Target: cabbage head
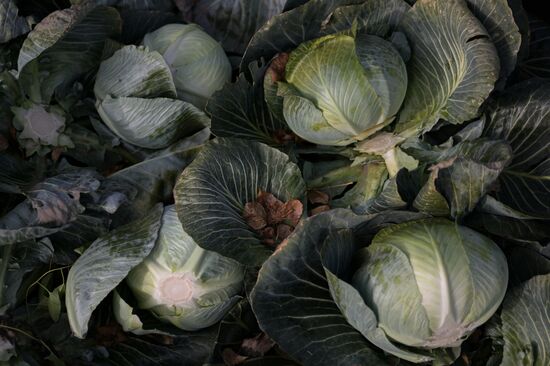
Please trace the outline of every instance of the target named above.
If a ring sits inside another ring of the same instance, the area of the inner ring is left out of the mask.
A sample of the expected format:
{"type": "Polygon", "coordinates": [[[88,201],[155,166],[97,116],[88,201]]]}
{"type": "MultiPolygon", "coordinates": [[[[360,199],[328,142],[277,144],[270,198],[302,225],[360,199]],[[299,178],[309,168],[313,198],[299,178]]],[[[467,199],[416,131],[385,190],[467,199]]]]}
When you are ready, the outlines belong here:
{"type": "Polygon", "coordinates": [[[284,117],[292,131],[305,140],[319,144],[340,146],[363,140],[392,122],[404,99],[407,88],[407,73],[405,64],[399,52],[391,43],[377,36],[350,31],[326,36],[303,43],[290,53],[284,72],[284,81],[278,82],[278,94],[283,97],[283,111],[284,117]]]}
{"type": "MultiPolygon", "coordinates": [[[[175,206],[169,206],[164,211],[158,239],[151,253],[127,275],[126,281],[133,293],[140,309],[149,310],[162,321],[169,323],[183,330],[193,331],[208,327],[219,321],[234,304],[240,300],[239,292],[241,291],[244,272],[243,266],[233,260],[201,248],[184,232],[176,214],[175,206]]],[[[114,309],[120,309],[118,318],[125,328],[136,331],[140,331],[139,319],[134,318],[129,311],[123,311],[127,306],[119,300],[119,306],[114,309]]]]}
{"type": "Polygon", "coordinates": [[[177,92],[179,98],[202,108],[206,105],[207,100],[211,97],[214,92],[222,88],[225,83],[230,81],[231,75],[231,65],[221,45],[195,24],[168,24],[151,33],[144,36],[143,44],[149,49],[160,53],[163,57],[171,71],[177,92]]]}
{"type": "Polygon", "coordinates": [[[251,304],[262,329],[284,349],[303,363],[329,365],[338,364],[339,360],[347,358],[348,364],[388,364],[375,347],[409,362],[442,365],[452,364],[460,354],[461,343],[478,327],[489,320],[502,303],[508,284],[508,264],[503,252],[491,239],[471,229],[446,219],[430,218],[416,212],[396,211],[375,215],[356,216],[349,210],[336,209],[311,217],[295,230],[285,245],[264,263],[251,296],[251,304]],[[315,355],[315,351],[334,347],[336,354],[328,356],[326,361],[315,355]],[[292,338],[293,329],[308,329],[308,333],[292,338]],[[281,283],[274,282],[274,278],[290,279],[281,283]],[[311,317],[315,317],[315,325],[309,325],[311,317]],[[276,309],[268,304],[281,304],[276,309]],[[294,302],[287,299],[299,299],[294,302]]]}
{"type": "MultiPolygon", "coordinates": [[[[113,56],[102,62],[98,71],[94,88],[97,110],[103,122],[116,134],[125,141],[140,147],[152,149],[162,149],[211,125],[210,120],[200,107],[178,97],[173,72],[161,54],[142,46],[128,45],[115,52],[113,56]]],[[[187,83],[189,88],[197,88],[197,94],[208,97],[202,89],[202,84],[194,85],[187,83]]],[[[177,69],[177,74],[181,74],[188,68],[182,67],[177,69]]],[[[225,78],[219,82],[224,84],[225,78]]]]}
{"type": "Polygon", "coordinates": [[[408,346],[430,349],[460,346],[463,340],[493,315],[503,300],[507,288],[508,270],[506,258],[496,244],[488,238],[470,229],[445,220],[430,219],[399,224],[381,230],[374,238],[371,245],[360,251],[362,263],[352,278],[352,285],[358,290],[368,307],[373,310],[378,320],[378,325],[391,339],[408,346]]]}

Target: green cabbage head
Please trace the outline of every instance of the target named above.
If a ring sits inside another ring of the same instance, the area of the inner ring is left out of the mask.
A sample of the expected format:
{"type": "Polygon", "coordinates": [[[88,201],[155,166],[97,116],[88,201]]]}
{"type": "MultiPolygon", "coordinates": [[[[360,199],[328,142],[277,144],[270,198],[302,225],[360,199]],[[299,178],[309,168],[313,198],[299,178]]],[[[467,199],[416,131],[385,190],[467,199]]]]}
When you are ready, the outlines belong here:
{"type": "Polygon", "coordinates": [[[202,108],[206,105],[207,100],[211,97],[214,92],[222,88],[225,83],[230,81],[231,75],[231,65],[221,45],[195,24],[168,24],[145,36],[143,42],[146,47],[161,54],[171,71],[177,92],[179,98],[202,108]]]}
{"type": "Polygon", "coordinates": [[[371,245],[361,250],[362,263],[353,276],[351,283],[359,292],[367,305],[376,315],[379,326],[389,338],[407,346],[429,349],[452,347],[458,347],[469,334],[493,315],[503,300],[508,282],[508,270],[506,258],[497,245],[488,238],[470,229],[442,219],[430,219],[397,224],[386,228],[377,233],[371,245]]]}
{"type": "Polygon", "coordinates": [[[155,149],[165,148],[183,138],[189,136],[210,125],[210,120],[201,109],[191,103],[178,99],[176,90],[170,69],[161,55],[142,46],[128,45],[115,52],[113,56],[102,62],[98,71],[94,88],[97,110],[103,122],[116,134],[125,141],[144,148],[155,149]]]}
{"type": "MultiPolygon", "coordinates": [[[[152,251],[145,260],[132,270],[126,278],[127,283],[136,298],[139,308],[149,310],[162,321],[170,323],[183,330],[193,331],[208,327],[219,321],[233,305],[240,300],[239,292],[241,291],[244,272],[244,268],[238,262],[201,248],[184,232],[176,214],[175,206],[168,206],[163,214],[159,237],[152,251]]],[[[128,306],[119,300],[119,306],[115,309],[120,309],[118,319],[124,327],[134,331],[139,331],[140,325],[139,320],[132,316],[132,311],[122,311],[128,306]]]]}
{"type": "Polygon", "coordinates": [[[283,115],[289,126],[297,135],[308,141],[319,144],[343,146],[366,138],[392,122],[404,99],[407,87],[407,73],[405,63],[396,48],[389,42],[379,37],[350,31],[327,36],[303,43],[290,54],[284,70],[284,80],[278,82],[278,94],[283,97],[283,115]]]}

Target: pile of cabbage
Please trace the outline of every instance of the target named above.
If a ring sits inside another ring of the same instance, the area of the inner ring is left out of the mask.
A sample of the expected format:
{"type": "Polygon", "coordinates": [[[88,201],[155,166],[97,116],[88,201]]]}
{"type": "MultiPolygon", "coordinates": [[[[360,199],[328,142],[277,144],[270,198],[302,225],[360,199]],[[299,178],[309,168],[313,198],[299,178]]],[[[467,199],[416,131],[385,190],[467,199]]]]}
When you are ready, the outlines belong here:
{"type": "Polygon", "coordinates": [[[10,365],[54,364],[59,365],[354,365],[550,365],[550,62],[550,23],[533,6],[518,0],[187,0],[177,1],[71,0],[35,2],[0,0],[0,349],[0,363],[10,365]]]}

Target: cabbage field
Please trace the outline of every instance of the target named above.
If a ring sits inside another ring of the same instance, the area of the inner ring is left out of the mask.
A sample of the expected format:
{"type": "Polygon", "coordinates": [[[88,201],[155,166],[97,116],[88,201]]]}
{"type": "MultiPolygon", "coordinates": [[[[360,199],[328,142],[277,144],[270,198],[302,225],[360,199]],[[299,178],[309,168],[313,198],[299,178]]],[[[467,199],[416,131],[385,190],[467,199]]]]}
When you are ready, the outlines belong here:
{"type": "Polygon", "coordinates": [[[550,17],[543,1],[513,0],[0,0],[0,366],[159,366],[550,366],[550,17]]]}

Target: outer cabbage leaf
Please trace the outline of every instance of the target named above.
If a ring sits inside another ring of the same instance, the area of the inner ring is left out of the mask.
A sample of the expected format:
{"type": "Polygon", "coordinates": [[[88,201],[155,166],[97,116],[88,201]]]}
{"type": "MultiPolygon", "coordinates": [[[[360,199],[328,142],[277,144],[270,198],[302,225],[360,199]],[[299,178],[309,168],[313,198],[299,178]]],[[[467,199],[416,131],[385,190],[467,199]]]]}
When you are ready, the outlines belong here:
{"type": "Polygon", "coordinates": [[[19,15],[19,10],[14,0],[0,0],[0,24],[3,24],[0,28],[0,43],[8,42],[12,39],[17,37],[30,31],[31,27],[31,20],[19,15]]]}
{"type": "Polygon", "coordinates": [[[243,217],[244,204],[255,200],[260,191],[269,192],[282,201],[288,201],[292,199],[302,199],[305,192],[305,185],[298,167],[284,153],[260,143],[228,138],[219,138],[208,143],[179,177],[174,190],[176,208],[184,229],[202,248],[214,251],[248,265],[260,265],[273,251],[261,243],[260,238],[249,226],[243,217]]]}
{"type": "Polygon", "coordinates": [[[445,198],[438,190],[435,183],[440,169],[436,168],[431,171],[427,180],[418,193],[413,202],[413,207],[419,211],[425,213],[435,216],[448,216],[450,212],[449,205],[445,198]]]}
{"type": "Polygon", "coordinates": [[[108,96],[115,98],[120,97],[153,98],[157,97],[176,98],[176,92],[171,73],[168,66],[160,54],[154,51],[150,51],[143,47],[131,46],[124,47],[116,52],[113,56],[101,63],[96,79],[94,87],[94,92],[97,99],[101,101],[108,96]]]}
{"type": "MultiPolygon", "coordinates": [[[[190,332],[180,336],[170,337],[171,345],[161,344],[155,336],[152,340],[145,337],[139,337],[131,336],[124,342],[116,344],[109,348],[109,362],[118,365],[146,365],[150,364],[171,365],[179,364],[189,366],[202,366],[208,358],[212,351],[212,347],[217,333],[217,327],[211,327],[205,330],[196,332],[190,332]]],[[[97,362],[106,362],[103,358],[98,358],[97,362]]]]}
{"type": "Polygon", "coordinates": [[[113,227],[118,226],[140,218],[144,212],[148,212],[158,201],[167,203],[172,200],[173,195],[172,191],[177,177],[193,160],[200,150],[200,146],[206,142],[211,132],[207,129],[198,133],[150,156],[146,160],[116,172],[107,178],[106,183],[116,187],[125,196],[106,194],[102,195],[101,205],[106,208],[112,207],[111,211],[115,210],[117,214],[113,216],[113,227]],[[123,203],[118,205],[119,199],[123,203]]]}
{"type": "MultiPolygon", "coordinates": [[[[486,29],[496,47],[501,64],[499,86],[503,85],[509,75],[514,71],[518,57],[518,53],[522,42],[522,35],[516,22],[524,21],[521,18],[523,10],[519,4],[521,1],[511,0],[465,0],[467,6],[483,25],[486,29]]],[[[412,4],[417,0],[406,0],[412,4]]]]}
{"type": "Polygon", "coordinates": [[[550,54],[550,24],[534,15],[529,17],[528,24],[528,37],[523,38],[528,40],[528,56],[519,62],[519,69],[525,79],[532,78],[538,78],[548,80],[550,80],[550,67],[548,62],[548,58],[550,54]]]}
{"type": "Polygon", "coordinates": [[[413,206],[422,212],[438,216],[446,216],[449,212],[452,217],[462,217],[472,211],[476,206],[479,200],[487,193],[492,192],[499,177],[509,164],[512,159],[512,150],[507,142],[502,140],[490,140],[486,138],[482,138],[471,141],[464,141],[446,149],[434,148],[430,145],[413,147],[408,146],[407,151],[426,162],[434,163],[429,169],[429,176],[418,191],[414,199],[413,206]]]}
{"type": "Polygon", "coordinates": [[[116,229],[97,239],[79,258],[70,269],[66,285],[66,302],[67,312],[71,329],[77,338],[85,338],[88,328],[88,323],[93,311],[106,296],[126,277],[128,273],[146,257],[152,249],[157,239],[161,223],[163,208],[160,203],[141,219],[116,229]]]}
{"type": "Polygon", "coordinates": [[[505,299],[501,316],[502,322],[501,330],[504,341],[503,357],[501,366],[512,366],[521,365],[544,366],[550,364],[550,315],[547,310],[550,302],[550,274],[534,277],[512,290],[505,299]]]}
{"type": "MultiPolygon", "coordinates": [[[[244,74],[240,74],[235,83],[228,83],[219,91],[213,94],[206,107],[206,111],[211,117],[212,133],[219,137],[234,137],[259,141],[271,145],[278,145],[282,142],[277,139],[277,133],[288,129],[283,117],[278,117],[271,112],[264,100],[264,92],[257,75],[253,75],[254,79],[251,84],[244,74]]],[[[251,74],[262,74],[264,69],[256,70],[251,68],[251,74]]]]}
{"type": "Polygon", "coordinates": [[[524,242],[513,242],[506,250],[506,254],[509,262],[510,274],[510,281],[513,286],[521,285],[523,283],[536,276],[545,275],[550,274],[550,246],[542,246],[535,242],[524,242]]]}
{"type": "Polygon", "coordinates": [[[361,364],[389,365],[382,355],[378,354],[362,335],[349,324],[332,298],[321,261],[320,252],[325,238],[334,230],[352,228],[367,220],[369,216],[356,216],[348,210],[336,209],[315,216],[301,222],[293,234],[288,238],[288,242],[272,255],[264,264],[259,273],[257,283],[250,296],[251,305],[257,317],[260,327],[287,352],[294,358],[306,366],[325,366],[361,364]]]}
{"type": "Polygon", "coordinates": [[[98,189],[100,183],[96,174],[88,170],[80,170],[73,173],[64,173],[47,179],[25,190],[26,200],[0,219],[0,245],[11,244],[45,236],[50,235],[64,228],[68,224],[76,220],[79,214],[83,212],[85,208],[80,202],[80,194],[85,193],[91,193],[98,189]]]}
{"type": "Polygon", "coordinates": [[[10,211],[0,219],[0,246],[9,245],[53,234],[61,229],[61,227],[50,227],[46,225],[38,225],[36,212],[28,201],[24,201],[10,211]]]}
{"type": "Polygon", "coordinates": [[[251,38],[260,27],[273,16],[282,12],[286,2],[285,0],[204,0],[197,1],[191,0],[181,0],[176,3],[184,15],[186,21],[198,24],[202,27],[213,37],[221,43],[226,51],[230,54],[242,55],[251,38]]]}
{"type": "Polygon", "coordinates": [[[432,171],[437,173],[435,184],[436,188],[445,198],[450,208],[451,217],[461,217],[472,211],[480,199],[491,189],[512,158],[511,148],[506,142],[481,139],[473,142],[463,142],[445,152],[440,158],[439,163],[432,167],[432,171]]]}
{"type": "Polygon", "coordinates": [[[324,22],[327,18],[338,6],[361,3],[365,0],[312,0],[298,7],[273,17],[260,28],[254,35],[250,41],[241,62],[241,70],[244,70],[252,61],[260,59],[262,57],[267,60],[271,59],[275,54],[289,50],[294,48],[305,41],[313,39],[319,36],[324,22]]]}
{"type": "Polygon", "coordinates": [[[3,151],[0,154],[0,165],[2,168],[0,171],[0,192],[11,193],[21,193],[24,188],[33,184],[40,175],[40,170],[33,164],[14,154],[3,151]]]}
{"type": "Polygon", "coordinates": [[[175,99],[163,98],[155,98],[151,99],[122,97],[113,99],[108,96],[98,106],[98,112],[104,122],[119,136],[126,141],[140,147],[152,149],[165,148],[185,136],[189,136],[210,125],[210,120],[204,113],[193,105],[189,103],[175,99]]]}
{"type": "Polygon", "coordinates": [[[481,105],[493,89],[499,73],[499,62],[496,50],[485,29],[471,13],[462,0],[439,1],[435,0],[422,0],[416,2],[412,9],[405,14],[399,28],[407,37],[412,49],[412,56],[408,64],[409,86],[396,128],[397,132],[408,137],[431,129],[440,118],[456,124],[475,118],[481,105]]]}
{"type": "Polygon", "coordinates": [[[468,226],[482,230],[499,237],[521,240],[544,240],[550,238],[550,219],[537,217],[518,211],[506,205],[487,194],[478,204],[475,211],[466,217],[466,222],[468,226]]]}
{"type": "Polygon", "coordinates": [[[396,210],[406,208],[407,203],[399,192],[399,184],[396,177],[392,177],[384,182],[379,193],[375,197],[371,198],[352,207],[353,211],[358,214],[372,214],[390,210],[396,210]]]}
{"type": "Polygon", "coordinates": [[[68,87],[74,80],[97,67],[103,52],[105,41],[119,33],[121,27],[119,14],[114,8],[84,4],[51,13],[38,24],[29,35],[22,46],[18,61],[18,66],[21,82],[27,92],[35,102],[48,102],[55,90],[59,87],[68,87]]]}
{"type": "Polygon", "coordinates": [[[483,135],[490,138],[506,140],[512,148],[513,158],[510,164],[504,170],[499,179],[500,189],[496,191],[495,197],[499,200],[517,210],[541,217],[550,217],[550,105],[547,100],[550,93],[550,83],[526,82],[509,89],[491,108],[490,121],[486,124],[483,135]]]}
{"type": "Polygon", "coordinates": [[[392,0],[388,1],[380,0],[312,0],[307,2],[301,1],[287,2],[286,11],[273,17],[260,28],[252,38],[241,61],[241,69],[245,68],[251,61],[263,58],[269,60],[278,53],[294,49],[302,43],[320,36],[348,29],[355,21],[360,28],[364,28],[366,33],[386,37],[390,31],[394,29],[403,14],[408,8],[407,4],[399,0],[392,0]]]}
{"type": "Polygon", "coordinates": [[[346,29],[352,28],[354,24],[366,34],[375,35],[385,38],[396,29],[404,14],[409,10],[410,6],[404,0],[368,0],[356,5],[346,5],[338,7],[331,15],[329,20],[326,26],[324,26],[323,33],[334,33],[346,29]]]}
{"type": "Polygon", "coordinates": [[[502,87],[506,79],[515,69],[522,40],[522,36],[518,27],[514,19],[514,15],[508,0],[466,0],[468,6],[472,12],[481,22],[486,29],[497,50],[500,63],[500,77],[499,83],[502,87]]]}

